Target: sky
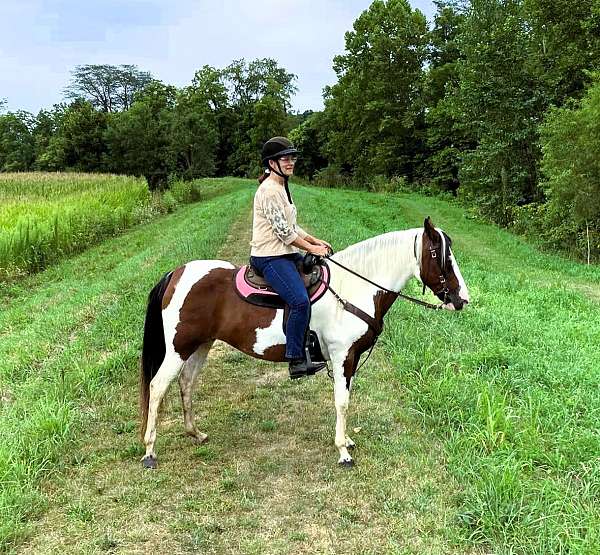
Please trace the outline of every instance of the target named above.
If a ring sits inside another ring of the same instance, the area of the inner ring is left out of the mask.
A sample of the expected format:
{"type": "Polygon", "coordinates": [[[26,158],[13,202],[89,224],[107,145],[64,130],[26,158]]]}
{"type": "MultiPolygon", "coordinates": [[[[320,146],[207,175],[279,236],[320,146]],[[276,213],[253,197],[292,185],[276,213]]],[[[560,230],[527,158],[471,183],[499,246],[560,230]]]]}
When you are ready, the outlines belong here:
{"type": "MultiPolygon", "coordinates": [[[[25,110],[34,113],[64,100],[63,92],[76,65],[91,64],[133,64],[167,84],[181,87],[190,84],[195,72],[206,64],[222,69],[236,59],[275,58],[280,66],[297,76],[298,91],[292,100],[292,109],[298,111],[323,109],[322,89],[337,82],[332,66],[333,57],[344,52],[344,36],[361,13],[369,7],[371,0],[124,0],[0,0],[0,99],[6,99],[5,110],[25,110]]],[[[432,0],[409,0],[412,7],[421,10],[430,22],[436,10],[432,0]]]]}

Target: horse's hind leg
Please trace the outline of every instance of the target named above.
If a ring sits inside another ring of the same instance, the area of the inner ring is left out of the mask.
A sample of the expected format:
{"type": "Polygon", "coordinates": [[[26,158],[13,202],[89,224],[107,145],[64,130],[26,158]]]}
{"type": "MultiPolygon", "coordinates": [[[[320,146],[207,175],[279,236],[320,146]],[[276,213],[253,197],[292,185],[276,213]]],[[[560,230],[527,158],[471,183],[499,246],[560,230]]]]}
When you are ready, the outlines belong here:
{"type": "Polygon", "coordinates": [[[146,449],[145,455],[142,460],[144,468],[156,468],[157,462],[154,447],[156,439],[157,415],[160,404],[170,384],[178,374],[184,362],[176,352],[171,351],[166,353],[165,357],[158,371],[150,383],[150,391],[146,432],[144,438],[146,449]]]}
{"type": "Polygon", "coordinates": [[[186,433],[193,438],[200,444],[207,440],[207,435],[199,431],[195,425],[192,404],[192,395],[199,373],[205,362],[209,351],[213,345],[213,341],[209,341],[198,348],[186,362],[180,374],[179,379],[180,389],[183,408],[184,422],[186,433]]]}

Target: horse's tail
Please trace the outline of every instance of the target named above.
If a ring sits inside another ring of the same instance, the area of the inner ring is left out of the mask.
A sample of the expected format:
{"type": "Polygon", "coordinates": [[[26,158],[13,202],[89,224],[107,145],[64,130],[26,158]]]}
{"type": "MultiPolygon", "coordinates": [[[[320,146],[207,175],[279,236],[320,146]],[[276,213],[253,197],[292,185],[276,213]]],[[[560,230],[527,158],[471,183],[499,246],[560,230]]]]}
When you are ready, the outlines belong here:
{"type": "Polygon", "coordinates": [[[173,272],[169,272],[159,281],[151,291],[149,295],[144,327],[144,332],[140,365],[140,403],[141,435],[143,440],[146,431],[149,403],[150,383],[160,367],[165,357],[166,350],[162,317],[162,299],[173,272]]]}

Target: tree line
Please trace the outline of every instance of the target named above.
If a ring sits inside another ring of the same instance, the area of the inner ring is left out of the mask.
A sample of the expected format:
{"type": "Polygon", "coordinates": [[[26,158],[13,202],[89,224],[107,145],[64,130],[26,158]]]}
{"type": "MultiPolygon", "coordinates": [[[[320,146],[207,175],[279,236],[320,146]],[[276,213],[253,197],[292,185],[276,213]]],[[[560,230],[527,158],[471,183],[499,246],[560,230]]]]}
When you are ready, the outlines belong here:
{"type": "Polygon", "coordinates": [[[170,175],[186,179],[214,175],[256,176],[260,171],[260,144],[273,135],[288,134],[304,153],[296,173],[321,183],[374,189],[412,189],[456,195],[476,213],[501,225],[535,236],[546,244],[571,250],[596,259],[600,256],[600,76],[600,3],[588,0],[436,0],[436,13],[431,23],[406,0],[374,0],[345,35],[345,51],[333,60],[338,81],[324,90],[324,110],[295,115],[290,109],[296,78],[271,59],[239,60],[222,69],[205,66],[196,72],[190,86],[179,89],[161,82],[133,66],[79,66],[65,92],[70,102],[33,115],[22,111],[0,115],[0,171],[73,169],[145,175],[151,188],[166,186],[170,175]]]}
{"type": "Polygon", "coordinates": [[[479,215],[532,236],[546,244],[598,259],[600,255],[600,68],[600,4],[594,0],[496,0],[436,1],[437,12],[430,27],[421,11],[413,10],[407,0],[376,0],[358,18],[345,37],[345,52],[333,60],[338,82],[325,90],[325,109],[308,117],[291,135],[305,153],[301,171],[326,181],[376,189],[387,182],[387,186],[448,192],[459,197],[479,215]]]}
{"type": "Polygon", "coordinates": [[[296,76],[279,67],[275,60],[266,58],[251,61],[237,60],[222,69],[205,66],[196,72],[190,85],[179,89],[163,83],[133,66],[90,65],[78,66],[72,73],[72,79],[64,92],[69,102],[56,105],[51,110],[42,110],[35,116],[25,111],[10,112],[0,116],[0,171],[56,170],[74,170],[90,172],[109,172],[145,176],[151,190],[167,187],[169,177],[184,179],[218,175],[256,175],[260,170],[259,152],[263,142],[272,136],[285,134],[302,120],[302,116],[290,114],[290,100],[295,91],[296,76]]]}

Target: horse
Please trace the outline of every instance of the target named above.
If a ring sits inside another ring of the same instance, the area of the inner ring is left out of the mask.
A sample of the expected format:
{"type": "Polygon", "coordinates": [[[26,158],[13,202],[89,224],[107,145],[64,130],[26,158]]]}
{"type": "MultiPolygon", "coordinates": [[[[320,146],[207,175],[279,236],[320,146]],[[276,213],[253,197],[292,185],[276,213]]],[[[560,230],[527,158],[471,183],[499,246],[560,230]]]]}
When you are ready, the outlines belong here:
{"type": "MultiPolygon", "coordinates": [[[[198,444],[207,441],[207,435],[196,428],[192,406],[192,391],[200,371],[215,340],[221,340],[250,356],[274,362],[285,362],[284,310],[252,305],[240,298],[234,287],[235,265],[219,260],[194,260],[169,272],[153,288],[148,298],[140,363],[140,398],[141,434],[146,448],[142,463],[144,468],[157,468],[155,448],[158,408],[171,382],[178,376],[182,400],[185,430],[198,444]]],[[[324,359],[332,364],[336,416],[335,444],[339,452],[339,465],[350,467],[355,463],[349,452],[356,445],[346,433],[346,419],[352,383],[361,354],[372,348],[383,326],[383,318],[410,279],[417,278],[443,302],[435,308],[461,310],[469,301],[469,293],[451,248],[451,238],[426,218],[423,227],[386,233],[350,246],[326,258],[330,272],[328,290],[312,307],[309,327],[317,334],[324,359]]]]}

